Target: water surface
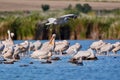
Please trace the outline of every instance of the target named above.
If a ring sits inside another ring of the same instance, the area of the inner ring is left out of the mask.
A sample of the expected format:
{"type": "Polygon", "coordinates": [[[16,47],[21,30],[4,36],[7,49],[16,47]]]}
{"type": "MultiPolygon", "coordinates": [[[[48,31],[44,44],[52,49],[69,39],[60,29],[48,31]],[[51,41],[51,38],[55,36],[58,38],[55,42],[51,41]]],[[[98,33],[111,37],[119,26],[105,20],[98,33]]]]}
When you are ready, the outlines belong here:
{"type": "MultiPolygon", "coordinates": [[[[53,61],[52,64],[40,64],[42,63],[38,60],[36,59],[32,59],[28,57],[25,57],[20,60],[21,61],[16,62],[13,64],[0,64],[0,80],[120,80],[120,56],[98,56],[98,59],[100,60],[92,61],[83,61],[84,66],[81,66],[69,63],[68,62],[71,56],[60,56],[61,60],[57,61],[53,61]],[[33,62],[33,64],[30,64],[30,62],[33,62]],[[21,66],[24,65],[26,66],[21,66]]],[[[79,42],[82,46],[82,50],[85,50],[89,48],[89,45],[95,40],[69,40],[69,41],[71,45],[77,42],[79,42]]],[[[107,42],[113,43],[119,40],[104,40],[107,42]]],[[[15,41],[15,43],[19,43],[23,41],[15,41]]],[[[41,41],[44,42],[46,41],[41,41]]]]}

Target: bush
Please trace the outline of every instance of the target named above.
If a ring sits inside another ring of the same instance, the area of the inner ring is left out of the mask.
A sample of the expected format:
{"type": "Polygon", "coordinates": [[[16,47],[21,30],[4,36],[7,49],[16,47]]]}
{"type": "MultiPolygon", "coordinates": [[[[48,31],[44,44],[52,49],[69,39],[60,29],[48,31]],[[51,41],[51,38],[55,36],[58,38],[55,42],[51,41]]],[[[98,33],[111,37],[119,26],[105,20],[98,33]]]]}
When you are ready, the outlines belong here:
{"type": "Polygon", "coordinates": [[[48,11],[50,8],[51,7],[47,4],[45,4],[41,6],[42,10],[44,11],[48,11]]]}
{"type": "Polygon", "coordinates": [[[89,4],[85,4],[81,5],[82,4],[76,4],[75,9],[80,12],[87,13],[91,11],[92,9],[92,8],[89,4]]]}
{"type": "Polygon", "coordinates": [[[90,12],[92,9],[92,7],[88,4],[84,4],[83,7],[83,12],[86,13],[90,12]]]}
{"type": "Polygon", "coordinates": [[[75,8],[80,11],[83,11],[83,6],[80,4],[76,4],[75,8]]]}

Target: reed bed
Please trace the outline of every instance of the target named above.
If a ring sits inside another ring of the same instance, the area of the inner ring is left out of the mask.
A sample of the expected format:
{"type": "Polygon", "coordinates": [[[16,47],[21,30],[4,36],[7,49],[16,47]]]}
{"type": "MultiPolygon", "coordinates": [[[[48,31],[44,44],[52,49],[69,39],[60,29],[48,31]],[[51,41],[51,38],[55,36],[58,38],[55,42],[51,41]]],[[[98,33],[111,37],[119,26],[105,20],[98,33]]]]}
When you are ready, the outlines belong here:
{"type": "Polygon", "coordinates": [[[41,11],[35,11],[21,12],[23,11],[15,12],[8,12],[4,14],[4,12],[0,12],[0,39],[6,39],[7,35],[7,30],[10,29],[13,33],[14,31],[15,35],[14,39],[16,40],[37,39],[49,39],[52,33],[56,33],[57,35],[57,39],[120,39],[120,15],[120,10],[118,9],[110,11],[109,12],[108,14],[107,11],[92,11],[88,13],[77,13],[78,17],[77,19],[73,19],[69,20],[69,22],[65,24],[61,25],[51,25],[50,27],[46,26],[45,26],[43,22],[45,22],[48,18],[53,17],[58,18],[58,17],[63,15],[67,13],[71,13],[70,11],[66,10],[59,10],[43,12],[41,11]]]}

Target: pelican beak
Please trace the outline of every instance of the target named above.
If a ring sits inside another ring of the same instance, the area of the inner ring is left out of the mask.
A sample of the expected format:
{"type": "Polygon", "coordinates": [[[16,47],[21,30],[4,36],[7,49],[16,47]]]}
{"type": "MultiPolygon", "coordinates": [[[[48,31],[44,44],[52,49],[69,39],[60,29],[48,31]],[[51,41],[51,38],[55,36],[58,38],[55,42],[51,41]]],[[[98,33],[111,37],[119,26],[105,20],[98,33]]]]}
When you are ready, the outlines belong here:
{"type": "Polygon", "coordinates": [[[55,41],[56,34],[53,34],[50,40],[49,44],[53,44],[52,45],[54,44],[54,39],[55,41]]]}

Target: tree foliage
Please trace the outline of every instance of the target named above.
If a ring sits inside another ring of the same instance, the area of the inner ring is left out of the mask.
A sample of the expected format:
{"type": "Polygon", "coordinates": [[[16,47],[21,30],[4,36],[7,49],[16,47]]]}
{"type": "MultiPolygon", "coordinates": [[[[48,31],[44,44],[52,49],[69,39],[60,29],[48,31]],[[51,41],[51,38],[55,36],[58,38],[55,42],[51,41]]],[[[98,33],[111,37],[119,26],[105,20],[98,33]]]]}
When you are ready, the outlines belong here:
{"type": "Polygon", "coordinates": [[[41,7],[43,11],[48,11],[50,8],[51,7],[47,4],[42,4],[41,7]]]}

